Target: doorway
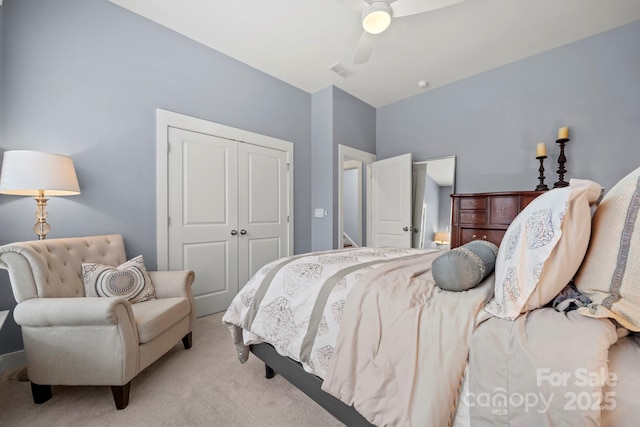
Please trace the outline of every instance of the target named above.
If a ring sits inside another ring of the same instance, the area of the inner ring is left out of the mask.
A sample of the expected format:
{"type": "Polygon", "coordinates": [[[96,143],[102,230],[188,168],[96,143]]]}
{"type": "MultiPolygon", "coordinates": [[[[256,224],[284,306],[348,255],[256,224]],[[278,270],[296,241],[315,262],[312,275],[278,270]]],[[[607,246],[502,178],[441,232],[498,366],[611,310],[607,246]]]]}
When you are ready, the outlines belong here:
{"type": "Polygon", "coordinates": [[[376,160],[377,155],[343,145],[338,145],[338,232],[335,248],[344,248],[345,244],[353,246],[365,246],[370,238],[367,225],[370,221],[370,211],[367,207],[370,197],[370,190],[366,185],[370,171],[368,164],[376,160]],[[347,212],[347,218],[344,217],[347,212]]]}

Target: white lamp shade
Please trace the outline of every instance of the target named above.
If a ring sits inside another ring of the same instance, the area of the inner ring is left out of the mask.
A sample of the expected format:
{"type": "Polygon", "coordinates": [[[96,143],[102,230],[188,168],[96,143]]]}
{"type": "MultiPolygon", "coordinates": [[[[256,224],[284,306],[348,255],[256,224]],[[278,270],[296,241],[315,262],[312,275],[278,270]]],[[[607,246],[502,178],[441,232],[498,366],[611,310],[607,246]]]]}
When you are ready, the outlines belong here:
{"type": "Polygon", "coordinates": [[[80,194],[80,190],[72,159],[63,155],[36,151],[22,150],[13,150],[4,152],[0,177],[0,193],[4,194],[28,196],[38,196],[40,190],[46,195],[51,196],[64,196],[80,194]]]}

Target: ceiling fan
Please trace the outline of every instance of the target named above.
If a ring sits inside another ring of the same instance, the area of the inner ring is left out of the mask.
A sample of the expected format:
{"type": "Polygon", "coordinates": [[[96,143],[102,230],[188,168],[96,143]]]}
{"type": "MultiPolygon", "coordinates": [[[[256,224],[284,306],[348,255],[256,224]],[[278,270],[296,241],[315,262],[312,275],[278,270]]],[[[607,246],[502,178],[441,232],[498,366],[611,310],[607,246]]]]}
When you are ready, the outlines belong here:
{"type": "Polygon", "coordinates": [[[354,10],[361,13],[361,17],[362,25],[364,30],[357,46],[354,58],[354,64],[359,64],[366,63],[369,59],[373,50],[376,34],[380,34],[388,28],[392,19],[423,13],[446,7],[464,1],[462,0],[336,0],[354,10]]]}

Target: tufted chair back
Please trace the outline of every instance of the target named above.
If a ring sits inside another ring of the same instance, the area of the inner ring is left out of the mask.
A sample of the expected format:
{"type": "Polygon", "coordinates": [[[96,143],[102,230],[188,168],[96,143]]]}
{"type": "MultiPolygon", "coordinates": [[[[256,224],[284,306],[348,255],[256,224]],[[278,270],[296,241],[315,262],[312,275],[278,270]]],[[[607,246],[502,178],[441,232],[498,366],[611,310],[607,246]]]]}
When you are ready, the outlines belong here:
{"type": "Polygon", "coordinates": [[[122,236],[118,234],[72,238],[64,238],[19,242],[0,247],[0,268],[8,269],[15,299],[19,303],[32,298],[47,298],[84,297],[85,293],[81,270],[82,262],[93,262],[113,266],[117,266],[127,261],[122,236]]]}

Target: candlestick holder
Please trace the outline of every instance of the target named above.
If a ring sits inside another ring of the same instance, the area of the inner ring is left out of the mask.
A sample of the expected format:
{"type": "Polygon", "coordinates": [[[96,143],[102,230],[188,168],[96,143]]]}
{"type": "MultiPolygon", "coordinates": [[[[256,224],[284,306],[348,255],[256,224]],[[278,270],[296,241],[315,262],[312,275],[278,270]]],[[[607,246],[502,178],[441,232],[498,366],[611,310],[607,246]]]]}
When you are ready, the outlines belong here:
{"type": "Polygon", "coordinates": [[[557,171],[559,177],[559,181],[555,182],[553,188],[559,188],[569,186],[569,183],[564,180],[564,174],[567,172],[565,168],[566,158],[564,152],[565,144],[570,140],[567,138],[560,138],[555,141],[560,145],[560,154],[558,160],[559,167],[557,171]]]}
{"type": "Polygon", "coordinates": [[[543,161],[548,157],[545,155],[543,156],[537,156],[536,159],[538,159],[540,163],[539,172],[539,178],[540,184],[536,187],[535,191],[547,191],[549,190],[548,186],[544,183],[545,176],[544,175],[544,170],[543,161]]]}

